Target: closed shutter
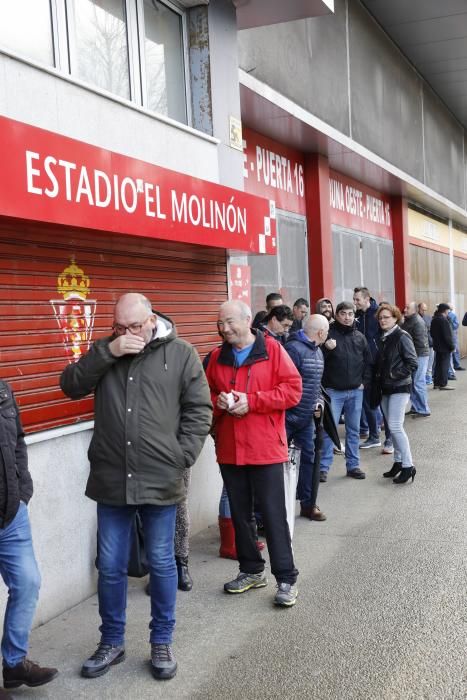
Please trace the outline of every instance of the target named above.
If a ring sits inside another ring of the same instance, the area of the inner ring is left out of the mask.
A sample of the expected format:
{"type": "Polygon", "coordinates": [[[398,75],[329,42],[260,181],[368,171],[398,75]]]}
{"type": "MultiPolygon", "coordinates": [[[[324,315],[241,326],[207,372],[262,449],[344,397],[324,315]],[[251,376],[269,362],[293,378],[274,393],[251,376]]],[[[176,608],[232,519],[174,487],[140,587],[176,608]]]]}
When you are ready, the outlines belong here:
{"type": "Polygon", "coordinates": [[[227,299],[227,271],[225,250],[127,236],[38,227],[29,224],[1,222],[0,227],[0,294],[1,300],[0,377],[11,383],[21,409],[23,424],[30,432],[91,419],[93,408],[92,396],[76,402],[65,398],[59,387],[59,376],[66,364],[77,360],[97,338],[110,334],[115,300],[125,292],[136,291],[147,295],[155,309],[170,317],[176,323],[178,335],[195,345],[202,357],[219,343],[216,327],[218,306],[227,299]]]}
{"type": "Polygon", "coordinates": [[[394,296],[394,277],[393,242],[380,237],[335,225],[332,225],[333,249],[334,295],[336,304],[342,300],[352,300],[354,286],[365,286],[369,289],[372,296],[378,301],[386,300],[393,304],[394,296]]]}

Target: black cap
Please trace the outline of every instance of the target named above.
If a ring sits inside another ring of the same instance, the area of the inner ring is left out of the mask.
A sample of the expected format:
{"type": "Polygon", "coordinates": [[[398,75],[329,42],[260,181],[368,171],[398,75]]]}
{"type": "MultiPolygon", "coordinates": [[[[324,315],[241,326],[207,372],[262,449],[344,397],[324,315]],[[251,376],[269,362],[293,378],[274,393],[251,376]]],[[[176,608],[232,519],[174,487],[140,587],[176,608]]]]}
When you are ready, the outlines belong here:
{"type": "Polygon", "coordinates": [[[437,308],[438,312],[442,313],[446,311],[450,310],[450,305],[446,303],[440,303],[437,308]]]}

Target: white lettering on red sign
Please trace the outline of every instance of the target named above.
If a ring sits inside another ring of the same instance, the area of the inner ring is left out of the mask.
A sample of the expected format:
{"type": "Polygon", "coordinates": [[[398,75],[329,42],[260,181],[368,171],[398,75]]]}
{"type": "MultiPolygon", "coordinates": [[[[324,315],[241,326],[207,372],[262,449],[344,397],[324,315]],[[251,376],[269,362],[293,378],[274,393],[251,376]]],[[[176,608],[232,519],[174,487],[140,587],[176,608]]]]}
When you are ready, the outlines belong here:
{"type": "Polygon", "coordinates": [[[235,205],[232,201],[224,202],[170,189],[170,211],[164,211],[162,205],[162,191],[160,185],[127,176],[121,178],[115,174],[111,176],[101,170],[88,168],[69,161],[57,159],[50,155],[43,157],[34,151],[26,151],[26,177],[27,191],[32,194],[54,198],[58,197],[64,189],[66,201],[80,203],[85,199],[90,206],[104,208],[113,207],[115,211],[125,210],[130,215],[141,209],[146,217],[164,220],[169,216],[171,221],[234,233],[247,235],[247,208],[235,205]],[[40,179],[43,187],[38,186],[40,179]]]}
{"type": "MultiPolygon", "coordinates": [[[[302,197],[304,196],[304,186],[303,165],[296,163],[292,164],[288,158],[258,145],[256,147],[256,163],[251,162],[250,168],[256,168],[256,176],[258,182],[282,191],[302,197]]],[[[248,177],[248,169],[244,168],[244,177],[248,177]]],[[[244,145],[246,148],[246,141],[244,145]]]]}
{"type": "Polygon", "coordinates": [[[365,194],[357,188],[350,185],[345,185],[340,181],[330,178],[330,205],[333,209],[347,213],[387,227],[391,227],[390,205],[379,198],[369,194],[365,194]]]}

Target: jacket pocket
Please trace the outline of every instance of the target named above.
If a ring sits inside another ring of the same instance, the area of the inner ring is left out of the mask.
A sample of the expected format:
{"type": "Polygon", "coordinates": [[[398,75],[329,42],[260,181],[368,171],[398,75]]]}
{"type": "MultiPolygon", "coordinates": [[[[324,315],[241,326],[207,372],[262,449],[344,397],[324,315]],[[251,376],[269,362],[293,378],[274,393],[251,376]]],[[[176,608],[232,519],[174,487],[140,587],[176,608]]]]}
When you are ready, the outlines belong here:
{"type": "Polygon", "coordinates": [[[14,407],[12,407],[3,409],[0,413],[2,422],[4,429],[5,438],[4,444],[8,444],[8,446],[13,448],[13,452],[15,448],[17,440],[17,435],[16,412],[14,407]]]}
{"type": "Polygon", "coordinates": [[[276,434],[280,444],[284,446],[287,443],[285,443],[275,422],[273,416],[269,415],[268,417],[272,427],[273,427],[275,434],[276,434]]]}
{"type": "Polygon", "coordinates": [[[185,455],[175,435],[171,435],[170,438],[170,451],[172,452],[176,466],[185,470],[186,466],[186,460],[185,455]]]}

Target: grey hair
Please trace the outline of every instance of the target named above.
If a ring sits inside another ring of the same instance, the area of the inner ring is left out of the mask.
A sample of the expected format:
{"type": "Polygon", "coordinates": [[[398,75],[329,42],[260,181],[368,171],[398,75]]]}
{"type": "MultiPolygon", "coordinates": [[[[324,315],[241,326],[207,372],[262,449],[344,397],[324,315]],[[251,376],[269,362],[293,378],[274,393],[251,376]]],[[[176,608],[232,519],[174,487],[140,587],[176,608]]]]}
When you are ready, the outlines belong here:
{"type": "Polygon", "coordinates": [[[246,303],[240,300],[229,300],[220,305],[220,310],[221,310],[230,305],[231,305],[237,308],[240,314],[240,317],[244,319],[248,318],[252,319],[252,314],[251,309],[246,303]]]}

